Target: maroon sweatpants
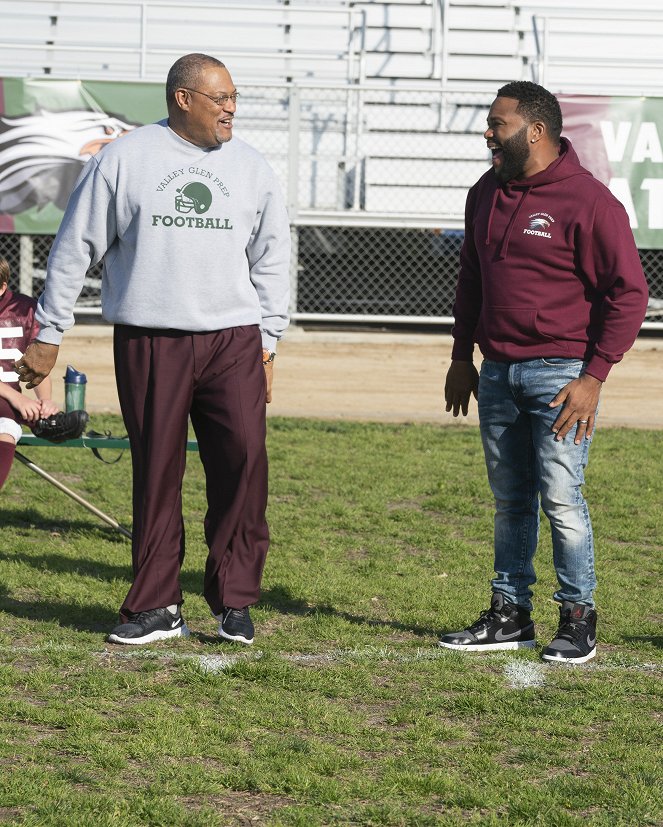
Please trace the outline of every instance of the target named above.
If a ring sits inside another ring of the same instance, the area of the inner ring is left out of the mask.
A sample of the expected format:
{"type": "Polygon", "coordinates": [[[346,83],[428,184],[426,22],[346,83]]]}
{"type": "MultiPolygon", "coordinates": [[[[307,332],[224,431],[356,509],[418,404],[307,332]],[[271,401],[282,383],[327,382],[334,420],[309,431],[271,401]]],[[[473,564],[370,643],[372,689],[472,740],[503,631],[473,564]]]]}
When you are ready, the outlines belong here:
{"type": "Polygon", "coordinates": [[[115,371],[120,404],[131,447],[133,472],[133,582],[119,614],[124,622],[128,614],[182,602],[179,574],[185,551],[185,535],[182,511],[182,480],[185,468],[188,417],[193,424],[206,477],[207,511],[204,524],[208,550],[203,593],[213,613],[220,614],[223,607],[241,608],[256,603],[270,538],[265,516],[267,501],[267,479],[265,379],[259,327],[246,326],[205,333],[161,330],[115,325],[114,338],[115,371]]]}

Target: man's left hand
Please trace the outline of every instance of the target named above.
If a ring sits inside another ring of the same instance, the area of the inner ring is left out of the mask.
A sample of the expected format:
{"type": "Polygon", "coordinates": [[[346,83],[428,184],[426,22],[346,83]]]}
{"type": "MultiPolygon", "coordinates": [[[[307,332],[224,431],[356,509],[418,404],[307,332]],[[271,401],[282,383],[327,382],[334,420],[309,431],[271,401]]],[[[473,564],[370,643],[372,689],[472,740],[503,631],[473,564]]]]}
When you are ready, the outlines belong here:
{"type": "Polygon", "coordinates": [[[602,382],[591,375],[583,374],[577,379],[573,380],[563,387],[549,404],[551,408],[564,404],[552,427],[558,441],[563,439],[573,427],[577,425],[574,443],[580,444],[584,437],[588,439],[592,436],[599,399],[602,386],[602,382]]]}

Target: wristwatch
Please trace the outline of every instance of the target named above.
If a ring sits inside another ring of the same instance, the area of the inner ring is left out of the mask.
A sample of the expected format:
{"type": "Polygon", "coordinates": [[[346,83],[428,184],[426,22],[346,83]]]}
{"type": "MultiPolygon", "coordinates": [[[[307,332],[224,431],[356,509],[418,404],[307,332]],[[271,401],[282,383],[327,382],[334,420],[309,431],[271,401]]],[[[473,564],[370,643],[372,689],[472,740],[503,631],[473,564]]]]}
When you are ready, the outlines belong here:
{"type": "Polygon", "coordinates": [[[263,366],[274,361],[276,353],[267,349],[263,349],[262,354],[263,366]]]}

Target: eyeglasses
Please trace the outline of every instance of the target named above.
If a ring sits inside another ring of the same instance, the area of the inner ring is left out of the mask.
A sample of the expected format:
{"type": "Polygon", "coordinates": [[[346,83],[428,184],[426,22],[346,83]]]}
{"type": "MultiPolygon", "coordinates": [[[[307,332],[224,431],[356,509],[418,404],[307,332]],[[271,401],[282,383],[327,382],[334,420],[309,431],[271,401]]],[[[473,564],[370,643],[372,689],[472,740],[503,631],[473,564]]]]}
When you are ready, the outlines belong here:
{"type": "Polygon", "coordinates": [[[185,87],[180,87],[188,91],[203,95],[209,99],[218,106],[224,106],[229,100],[236,104],[239,95],[238,91],[230,95],[225,94],[215,97],[201,91],[185,87]]]}

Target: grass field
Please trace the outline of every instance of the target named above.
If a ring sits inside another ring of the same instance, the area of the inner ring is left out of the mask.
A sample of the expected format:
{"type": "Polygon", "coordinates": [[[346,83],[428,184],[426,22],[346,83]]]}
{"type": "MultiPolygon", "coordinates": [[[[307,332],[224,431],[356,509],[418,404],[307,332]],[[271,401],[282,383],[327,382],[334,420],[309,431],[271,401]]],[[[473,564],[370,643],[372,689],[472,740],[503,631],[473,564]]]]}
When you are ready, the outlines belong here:
{"type": "MultiPolygon", "coordinates": [[[[17,825],[228,826],[261,825],[662,825],[663,815],[661,651],[663,511],[660,498],[663,432],[600,431],[592,450],[586,488],[597,538],[599,656],[584,667],[542,664],[537,651],[471,656],[436,648],[438,631],[462,627],[488,605],[493,515],[477,430],[467,427],[395,426],[270,419],[272,547],[265,572],[263,598],[252,613],[258,630],[252,649],[222,644],[202,596],[204,488],[198,457],[190,454],[185,486],[188,550],[182,576],[190,638],[130,650],[104,643],[130,582],[130,548],[126,540],[17,462],[0,497],[2,527],[0,599],[0,823],[17,825]]],[[[105,466],[87,451],[30,448],[24,453],[121,522],[130,526],[130,458],[105,466]]],[[[550,539],[544,527],[538,556],[534,614],[540,643],[546,645],[557,625],[550,539]]],[[[91,427],[125,433],[117,417],[94,417],[91,427]]]]}

